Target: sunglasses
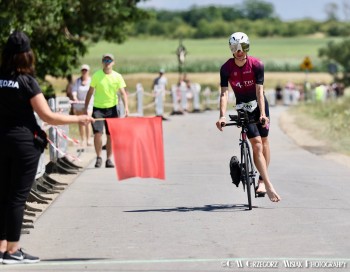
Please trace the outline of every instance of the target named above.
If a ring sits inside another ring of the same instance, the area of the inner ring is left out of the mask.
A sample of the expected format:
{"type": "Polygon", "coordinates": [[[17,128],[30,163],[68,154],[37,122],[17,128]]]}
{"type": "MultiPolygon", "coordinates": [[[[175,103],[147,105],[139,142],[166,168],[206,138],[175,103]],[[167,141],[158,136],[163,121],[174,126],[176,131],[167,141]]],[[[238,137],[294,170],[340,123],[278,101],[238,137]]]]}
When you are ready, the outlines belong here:
{"type": "Polygon", "coordinates": [[[82,69],[81,72],[87,72],[89,70],[85,69],[82,69]]]}
{"type": "Polygon", "coordinates": [[[102,60],[102,62],[106,64],[109,64],[113,62],[113,60],[111,59],[106,59],[108,58],[102,60]]]}
{"type": "Polygon", "coordinates": [[[249,43],[235,43],[230,45],[230,50],[231,48],[232,53],[236,53],[238,51],[248,52],[249,50],[249,43]]]}

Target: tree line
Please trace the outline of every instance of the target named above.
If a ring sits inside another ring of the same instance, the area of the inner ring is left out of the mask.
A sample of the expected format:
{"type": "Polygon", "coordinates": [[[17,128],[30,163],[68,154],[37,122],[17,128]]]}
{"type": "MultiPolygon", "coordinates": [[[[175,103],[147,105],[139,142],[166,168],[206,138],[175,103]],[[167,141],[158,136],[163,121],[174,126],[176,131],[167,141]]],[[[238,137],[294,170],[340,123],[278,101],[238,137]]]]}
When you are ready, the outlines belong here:
{"type": "MultiPolygon", "coordinates": [[[[226,37],[236,30],[243,31],[260,37],[273,36],[291,36],[312,34],[317,32],[321,32],[328,36],[346,36],[350,34],[349,22],[341,22],[337,19],[335,6],[329,6],[328,13],[329,21],[319,22],[309,19],[291,22],[282,22],[275,13],[274,6],[267,2],[256,0],[245,0],[242,5],[225,7],[221,6],[193,7],[185,11],[146,10],[138,7],[139,0],[110,0],[106,1],[86,0],[0,0],[0,46],[4,45],[9,34],[14,30],[23,30],[31,39],[32,47],[37,58],[36,69],[38,79],[42,79],[42,86],[45,90],[45,75],[60,77],[70,74],[79,64],[81,57],[85,55],[92,44],[103,40],[111,42],[120,43],[131,36],[162,36],[170,38],[193,38],[226,37]]],[[[339,65],[344,68],[344,77],[349,77],[349,56],[350,40],[346,40],[341,44],[331,44],[320,52],[320,56],[339,65]],[[337,51],[336,56],[333,51],[337,51]]]]}
{"type": "Polygon", "coordinates": [[[206,6],[202,7],[194,6],[187,10],[179,11],[159,10],[149,9],[150,18],[136,22],[130,29],[130,34],[134,36],[146,35],[149,36],[161,36],[169,38],[207,38],[226,37],[235,30],[237,30],[248,33],[253,36],[264,37],[274,36],[291,37],[301,35],[308,35],[316,33],[322,33],[326,36],[346,36],[350,35],[350,22],[339,21],[336,14],[338,7],[334,4],[329,4],[325,10],[327,14],[327,21],[321,22],[311,19],[306,19],[287,22],[282,21],[276,13],[273,4],[258,0],[245,0],[241,5],[229,6],[206,6]]]}

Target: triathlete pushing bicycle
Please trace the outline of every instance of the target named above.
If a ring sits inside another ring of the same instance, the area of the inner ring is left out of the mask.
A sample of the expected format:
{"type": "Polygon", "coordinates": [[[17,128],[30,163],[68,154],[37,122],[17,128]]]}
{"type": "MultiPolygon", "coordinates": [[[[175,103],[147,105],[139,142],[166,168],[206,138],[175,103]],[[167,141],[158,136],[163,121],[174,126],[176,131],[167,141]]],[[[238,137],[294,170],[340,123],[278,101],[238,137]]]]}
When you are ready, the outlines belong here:
{"type": "Polygon", "coordinates": [[[264,94],[263,84],[264,82],[264,65],[259,59],[247,55],[250,45],[249,38],[245,33],[239,32],[235,32],[230,37],[229,42],[229,46],[233,55],[226,63],[222,65],[220,72],[220,84],[221,88],[220,101],[220,117],[216,124],[219,130],[222,131],[222,123],[226,123],[225,113],[226,113],[228,97],[228,83],[230,83],[236,98],[236,109],[245,109],[258,121],[263,122],[265,119],[264,125],[260,124],[249,124],[247,134],[252,146],[253,152],[254,163],[260,174],[256,192],[261,195],[267,194],[272,202],[277,202],[282,199],[275,190],[270,180],[267,169],[270,161],[270,150],[268,137],[269,131],[269,109],[267,100],[264,94]]]}

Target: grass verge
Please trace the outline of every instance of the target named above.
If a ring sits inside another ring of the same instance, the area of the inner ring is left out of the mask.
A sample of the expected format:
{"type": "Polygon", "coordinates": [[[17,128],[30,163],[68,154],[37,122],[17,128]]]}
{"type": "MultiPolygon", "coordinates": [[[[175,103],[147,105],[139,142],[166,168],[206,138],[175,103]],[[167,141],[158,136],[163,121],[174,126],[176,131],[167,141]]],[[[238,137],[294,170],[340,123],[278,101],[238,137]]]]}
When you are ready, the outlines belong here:
{"type": "Polygon", "coordinates": [[[350,155],[350,90],[348,90],[343,97],[334,100],[330,100],[323,103],[303,103],[295,107],[290,109],[291,113],[295,115],[298,121],[298,124],[301,128],[309,130],[316,139],[325,141],[330,148],[335,151],[346,155],[350,155]]]}

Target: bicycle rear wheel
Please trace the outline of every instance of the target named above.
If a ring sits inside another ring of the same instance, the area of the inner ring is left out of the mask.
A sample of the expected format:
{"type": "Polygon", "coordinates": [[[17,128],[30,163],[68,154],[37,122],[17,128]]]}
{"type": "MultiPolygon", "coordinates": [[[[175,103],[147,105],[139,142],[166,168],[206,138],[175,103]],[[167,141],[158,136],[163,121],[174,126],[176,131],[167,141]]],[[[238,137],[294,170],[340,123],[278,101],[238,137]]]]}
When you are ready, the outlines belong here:
{"type": "Polygon", "coordinates": [[[242,173],[243,177],[246,187],[247,196],[248,200],[248,207],[250,211],[252,208],[251,188],[251,181],[250,172],[252,171],[248,153],[249,151],[248,143],[244,142],[242,144],[242,151],[241,149],[242,155],[241,161],[242,163],[242,173]]]}

